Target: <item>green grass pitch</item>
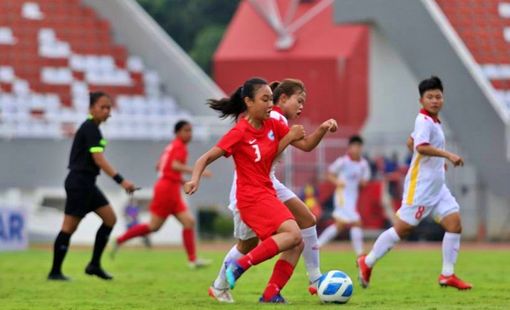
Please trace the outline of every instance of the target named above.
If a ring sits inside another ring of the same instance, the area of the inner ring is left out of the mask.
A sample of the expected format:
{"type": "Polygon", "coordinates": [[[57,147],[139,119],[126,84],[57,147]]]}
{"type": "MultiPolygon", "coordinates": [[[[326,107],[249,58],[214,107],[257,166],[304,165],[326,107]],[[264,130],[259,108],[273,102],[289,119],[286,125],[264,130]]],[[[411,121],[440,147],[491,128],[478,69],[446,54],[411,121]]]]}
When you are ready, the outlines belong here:
{"type": "Polygon", "coordinates": [[[370,289],[362,290],[357,282],[353,251],[337,248],[328,248],[321,253],[322,271],[339,269],[348,273],[355,283],[354,294],[347,305],[321,305],[317,297],[307,295],[307,279],[301,261],[293,277],[282,293],[291,305],[259,305],[257,301],[271,272],[273,263],[267,262],[251,269],[240,279],[233,293],[237,303],[231,305],[219,304],[207,295],[207,288],[215,277],[219,265],[226,250],[224,244],[216,251],[212,245],[201,251],[202,256],[213,259],[215,264],[208,269],[190,270],[187,266],[184,253],[181,249],[159,249],[149,250],[133,248],[122,249],[114,262],[106,254],[103,260],[104,268],[115,276],[114,281],[108,282],[85,275],[83,270],[91,255],[91,249],[71,248],[64,264],[64,273],[73,278],[73,282],[65,283],[48,282],[45,278],[50,267],[51,253],[49,249],[33,249],[23,252],[0,253],[0,309],[202,309],[267,309],[287,307],[294,309],[328,309],[335,308],[358,309],[508,309],[510,302],[510,249],[462,249],[456,269],[459,276],[473,283],[475,288],[470,291],[460,291],[450,288],[440,288],[436,283],[441,265],[441,249],[439,244],[428,249],[396,248],[375,267],[370,289]]]}

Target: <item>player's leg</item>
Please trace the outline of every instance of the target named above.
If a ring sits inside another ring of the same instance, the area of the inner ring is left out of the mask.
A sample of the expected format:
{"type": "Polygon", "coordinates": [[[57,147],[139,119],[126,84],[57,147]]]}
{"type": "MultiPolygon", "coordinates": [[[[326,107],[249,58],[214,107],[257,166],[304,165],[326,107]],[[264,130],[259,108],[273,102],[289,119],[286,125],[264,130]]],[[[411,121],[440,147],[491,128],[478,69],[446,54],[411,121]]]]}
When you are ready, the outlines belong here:
{"type": "Polygon", "coordinates": [[[336,237],[339,233],[348,223],[341,218],[338,213],[340,212],[337,210],[335,210],[333,215],[334,221],[334,223],[328,226],[321,234],[318,239],[318,243],[319,247],[321,247],[328,243],[336,237]]]}
{"type": "Polygon", "coordinates": [[[358,258],[357,263],[359,270],[359,277],[360,285],[364,288],[368,287],[372,269],[376,262],[388,253],[402,238],[406,237],[419,222],[430,213],[432,209],[431,207],[403,205],[399,210],[395,219],[394,226],[383,232],[377,239],[368,255],[363,255],[358,258]]]}
{"type": "Polygon", "coordinates": [[[284,203],[294,216],[301,230],[304,246],[302,254],[309,279],[309,283],[312,285],[309,289],[311,294],[316,294],[316,289],[314,283],[321,277],[318,238],[316,227],[316,219],[307,206],[299,198],[295,197],[285,200],[284,203]]]}
{"type": "Polygon", "coordinates": [[[260,300],[260,302],[278,303],[286,303],[285,299],[281,296],[281,292],[288,281],[292,275],[295,267],[303,250],[304,246],[304,242],[302,242],[294,247],[282,253],[279,260],[275,264],[272,274],[260,300]]]}
{"type": "Polygon", "coordinates": [[[258,245],[259,239],[251,229],[244,223],[240,217],[239,213],[236,208],[233,212],[234,232],[234,236],[238,241],[229,251],[224,258],[224,259],[217,277],[213,283],[212,287],[217,289],[224,290],[229,288],[229,285],[226,279],[225,273],[226,267],[230,262],[236,261],[248,253],[252,250],[258,245]]]}
{"type": "Polygon", "coordinates": [[[442,190],[442,198],[434,212],[435,219],[438,219],[445,232],[442,244],[442,252],[443,260],[442,271],[438,281],[441,286],[451,286],[460,289],[468,289],[472,288],[472,285],[463,281],[455,276],[454,267],[456,263],[460,246],[460,242],[462,229],[460,211],[459,213],[460,208],[457,202],[446,187],[442,190]]]}
{"type": "MultiPolygon", "coordinates": [[[[294,219],[287,219],[282,222],[276,231],[276,234],[267,237],[261,242],[250,252],[235,262],[229,264],[226,271],[227,279],[231,288],[233,288],[237,279],[247,270],[252,266],[253,266],[270,259],[279,253],[292,249],[298,246],[302,243],[302,238],[299,227],[294,219]]],[[[261,227],[265,226],[263,222],[261,227]]],[[[285,208],[289,214],[291,213],[285,208]]],[[[272,214],[276,216],[278,214],[272,214]]]]}
{"type": "Polygon", "coordinates": [[[362,226],[360,221],[356,221],[352,223],[351,222],[349,233],[350,231],[350,237],[351,243],[355,253],[358,257],[362,255],[364,253],[363,246],[363,233],[362,226]]]}
{"type": "Polygon", "coordinates": [[[91,260],[87,266],[85,272],[90,275],[95,275],[102,279],[107,280],[113,279],[113,277],[102,269],[101,264],[101,258],[109,238],[117,219],[112,207],[108,204],[94,210],[95,213],[101,218],[103,222],[97,231],[93,250],[93,254],[91,260]]]}
{"type": "Polygon", "coordinates": [[[193,215],[187,210],[180,212],[175,214],[176,219],[182,224],[183,228],[182,233],[183,245],[187,254],[190,268],[195,268],[204,267],[210,265],[212,261],[205,259],[201,258],[197,258],[196,254],[195,223],[195,219],[193,215]]]}
{"type": "Polygon", "coordinates": [[[233,303],[234,300],[230,291],[229,283],[226,278],[226,269],[230,261],[231,262],[236,261],[245,255],[250,251],[256,247],[259,241],[258,237],[253,237],[246,240],[239,240],[229,251],[224,258],[217,276],[212,285],[209,287],[208,294],[213,298],[220,302],[229,303],[233,303]]]}
{"type": "Polygon", "coordinates": [[[48,277],[49,280],[68,280],[70,279],[62,274],[61,266],[68,250],[70,239],[84,216],[88,213],[89,206],[93,193],[94,186],[93,182],[84,182],[77,176],[70,173],[67,177],[65,181],[66,200],[65,207],[65,214],[61,230],[57,236],[54,245],[54,254],[52,268],[48,277]]]}
{"type": "Polygon", "coordinates": [[[48,276],[48,280],[69,280],[69,278],[63,275],[62,270],[62,264],[68,250],[70,239],[73,234],[77,228],[82,218],[66,214],[64,217],[63,223],[60,231],[56,238],[54,243],[53,256],[53,261],[51,270],[48,276]]]}

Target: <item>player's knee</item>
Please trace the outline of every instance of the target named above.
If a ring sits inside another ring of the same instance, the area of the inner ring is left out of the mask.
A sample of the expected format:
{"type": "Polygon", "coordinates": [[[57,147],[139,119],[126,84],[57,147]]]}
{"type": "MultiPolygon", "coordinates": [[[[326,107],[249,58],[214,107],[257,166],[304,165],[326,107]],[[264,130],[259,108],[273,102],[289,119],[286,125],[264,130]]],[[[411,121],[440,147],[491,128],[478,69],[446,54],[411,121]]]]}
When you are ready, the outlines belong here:
{"type": "Polygon", "coordinates": [[[246,254],[256,247],[258,243],[258,239],[256,238],[251,238],[253,239],[243,240],[239,240],[237,244],[237,247],[238,251],[244,254],[246,254]]]}
{"type": "Polygon", "coordinates": [[[290,235],[292,245],[295,247],[299,246],[299,244],[303,243],[302,234],[301,235],[300,231],[292,231],[290,235]]]}
{"type": "Polygon", "coordinates": [[[303,253],[302,252],[304,249],[304,242],[302,239],[301,241],[296,247],[296,251],[298,251],[299,253],[303,253]]]}
{"type": "Polygon", "coordinates": [[[113,216],[106,220],[104,222],[105,225],[110,227],[114,227],[114,225],[115,225],[117,221],[117,218],[114,214],[113,216]]]}
{"type": "Polygon", "coordinates": [[[445,227],[445,230],[450,233],[455,233],[460,234],[462,231],[462,226],[460,222],[461,221],[452,223],[447,227],[445,227]]]}
{"type": "Polygon", "coordinates": [[[305,215],[307,216],[303,216],[302,222],[300,226],[301,229],[309,228],[315,226],[317,222],[316,219],[316,217],[311,213],[309,213],[305,215]]]}
{"type": "Polygon", "coordinates": [[[196,223],[195,219],[192,217],[187,218],[184,222],[183,220],[183,224],[184,228],[191,229],[195,227],[196,223]]]}

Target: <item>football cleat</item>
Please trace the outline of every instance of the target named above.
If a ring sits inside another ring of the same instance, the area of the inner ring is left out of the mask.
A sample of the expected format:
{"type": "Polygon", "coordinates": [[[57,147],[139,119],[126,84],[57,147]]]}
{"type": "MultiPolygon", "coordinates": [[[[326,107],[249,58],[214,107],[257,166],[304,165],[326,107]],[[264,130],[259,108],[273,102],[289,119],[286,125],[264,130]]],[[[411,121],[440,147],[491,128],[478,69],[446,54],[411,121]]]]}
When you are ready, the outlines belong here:
{"type": "Polygon", "coordinates": [[[221,303],[234,303],[234,300],[229,288],[221,289],[216,288],[212,285],[208,288],[208,292],[209,296],[210,296],[216,300],[221,303]]]}
{"type": "Polygon", "coordinates": [[[190,269],[196,269],[203,268],[209,266],[212,262],[213,261],[209,259],[197,258],[195,261],[191,262],[189,262],[189,265],[190,269]]]}
{"type": "Polygon", "coordinates": [[[71,278],[70,278],[66,276],[61,273],[50,273],[47,278],[48,280],[57,281],[71,281],[71,278]]]}
{"type": "Polygon", "coordinates": [[[100,267],[92,264],[90,264],[86,267],[85,272],[86,274],[90,275],[94,275],[104,280],[112,280],[113,278],[113,276],[112,276],[105,271],[100,267]]]}
{"type": "Polygon", "coordinates": [[[457,277],[453,274],[449,276],[440,275],[438,279],[439,285],[443,287],[447,287],[448,286],[456,288],[459,290],[467,290],[473,288],[472,284],[465,282],[457,277]]]}
{"type": "Polygon", "coordinates": [[[110,253],[110,259],[114,260],[119,250],[120,246],[119,242],[115,239],[114,239],[110,253]]]}
{"type": "Polygon", "coordinates": [[[271,299],[267,300],[265,300],[263,296],[259,298],[259,303],[272,303],[287,304],[287,302],[279,292],[278,294],[274,295],[271,299]]]}
{"type": "Polygon", "coordinates": [[[312,282],[311,281],[307,291],[311,294],[309,295],[317,295],[318,290],[318,286],[319,280],[321,278],[319,278],[312,282]]]}
{"type": "Polygon", "coordinates": [[[368,288],[372,270],[372,268],[368,266],[365,262],[366,255],[362,255],[357,258],[358,273],[358,277],[361,287],[366,288],[368,288]]]}

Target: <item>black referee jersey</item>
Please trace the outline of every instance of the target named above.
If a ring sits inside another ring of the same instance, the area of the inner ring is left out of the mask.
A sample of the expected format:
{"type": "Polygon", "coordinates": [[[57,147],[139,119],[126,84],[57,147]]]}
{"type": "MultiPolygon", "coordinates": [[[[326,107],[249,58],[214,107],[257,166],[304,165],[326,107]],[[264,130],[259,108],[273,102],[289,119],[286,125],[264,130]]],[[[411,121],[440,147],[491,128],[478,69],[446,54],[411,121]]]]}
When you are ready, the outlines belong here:
{"type": "Polygon", "coordinates": [[[79,217],[83,217],[89,212],[109,204],[107,199],[101,191],[96,185],[96,178],[100,171],[100,167],[95,162],[92,156],[93,153],[103,152],[107,142],[102,136],[98,126],[90,116],[80,127],[76,133],[72,144],[68,167],[70,171],[65,181],[66,199],[65,213],[71,215],[79,217]]]}

